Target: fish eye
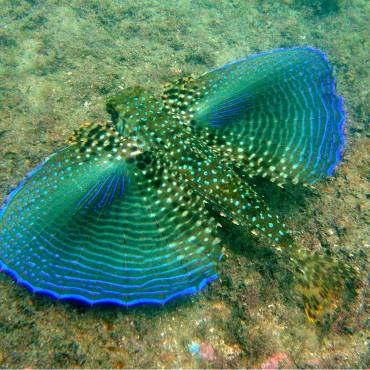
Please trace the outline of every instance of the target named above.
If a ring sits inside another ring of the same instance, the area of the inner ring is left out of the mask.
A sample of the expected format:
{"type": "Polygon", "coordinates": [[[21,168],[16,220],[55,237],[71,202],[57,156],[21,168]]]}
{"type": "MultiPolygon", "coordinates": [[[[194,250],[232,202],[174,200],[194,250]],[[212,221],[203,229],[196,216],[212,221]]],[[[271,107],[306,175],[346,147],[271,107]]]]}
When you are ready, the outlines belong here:
{"type": "Polygon", "coordinates": [[[118,132],[122,134],[124,133],[124,129],[126,122],[126,121],[118,111],[116,108],[116,104],[117,104],[114,98],[112,98],[107,101],[106,107],[106,111],[110,114],[111,118],[111,121],[116,128],[118,132]]]}
{"type": "Polygon", "coordinates": [[[111,115],[111,119],[114,124],[116,124],[119,118],[119,114],[117,110],[115,109],[116,103],[116,102],[113,96],[112,98],[108,99],[106,105],[106,111],[111,115]]]}

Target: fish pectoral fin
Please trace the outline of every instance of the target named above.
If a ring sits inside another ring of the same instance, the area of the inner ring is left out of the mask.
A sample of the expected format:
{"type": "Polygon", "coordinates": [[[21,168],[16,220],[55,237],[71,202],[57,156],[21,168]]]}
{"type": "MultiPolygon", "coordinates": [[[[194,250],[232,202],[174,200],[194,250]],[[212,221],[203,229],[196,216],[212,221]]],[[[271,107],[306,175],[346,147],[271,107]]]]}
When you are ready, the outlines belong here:
{"type": "Polygon", "coordinates": [[[42,292],[57,298],[76,299],[91,303],[116,303],[129,306],[141,303],[164,303],[179,295],[195,293],[217,277],[216,265],[220,255],[219,240],[216,235],[216,222],[209,214],[200,197],[189,193],[189,189],[173,185],[178,180],[174,173],[163,176],[158,169],[161,163],[154,165],[143,156],[136,156],[134,160],[109,154],[109,139],[105,147],[106,136],[90,150],[92,133],[84,131],[95,126],[86,126],[72,138],[69,145],[51,156],[28,177],[13,194],[0,217],[0,268],[8,272],[34,292],[42,292]],[[137,165],[147,163],[144,172],[137,165]]]}
{"type": "Polygon", "coordinates": [[[209,138],[209,146],[228,162],[233,162],[249,176],[263,176],[278,184],[282,184],[288,181],[295,183],[310,184],[327,175],[331,175],[340,159],[340,153],[344,143],[343,128],[345,117],[341,97],[336,95],[332,69],[325,57],[320,51],[308,48],[295,48],[284,50],[278,50],[231,63],[225,66],[207,73],[194,80],[183,81],[164,92],[165,101],[171,108],[180,113],[185,110],[189,112],[192,126],[209,138]]]}

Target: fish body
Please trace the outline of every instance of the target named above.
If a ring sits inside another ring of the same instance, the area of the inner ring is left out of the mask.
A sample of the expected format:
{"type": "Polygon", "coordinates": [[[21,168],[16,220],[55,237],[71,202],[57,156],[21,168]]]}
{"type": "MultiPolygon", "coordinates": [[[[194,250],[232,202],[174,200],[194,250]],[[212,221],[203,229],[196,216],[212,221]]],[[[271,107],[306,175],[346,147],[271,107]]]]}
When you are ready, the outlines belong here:
{"type": "Polygon", "coordinates": [[[183,78],[166,88],[160,96],[155,96],[139,87],[129,88],[107,100],[107,110],[113,119],[109,122],[84,124],[70,136],[65,146],[47,159],[11,195],[0,217],[0,267],[33,291],[45,293],[57,298],[71,298],[90,303],[115,303],[128,306],[143,303],[164,303],[177,296],[197,292],[217,277],[217,263],[220,257],[220,240],[217,234],[217,223],[209,212],[210,208],[269,241],[294,273],[301,289],[307,316],[314,320],[339,280],[340,269],[335,262],[310,253],[295,245],[285,224],[268,206],[262,196],[247,181],[254,176],[266,177],[281,186],[286,182],[310,184],[331,173],[339,161],[344,139],[342,130],[344,122],[342,99],[335,94],[332,70],[322,53],[306,47],[272,52],[227,65],[197,78],[183,78]]]}

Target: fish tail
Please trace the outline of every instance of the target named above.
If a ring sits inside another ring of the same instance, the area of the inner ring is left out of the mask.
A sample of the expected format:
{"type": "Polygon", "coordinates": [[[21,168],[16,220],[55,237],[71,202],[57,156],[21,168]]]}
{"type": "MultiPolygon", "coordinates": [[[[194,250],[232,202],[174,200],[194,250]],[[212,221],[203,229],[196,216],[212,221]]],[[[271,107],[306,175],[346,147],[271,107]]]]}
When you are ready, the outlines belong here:
{"type": "Polygon", "coordinates": [[[348,268],[345,264],[332,257],[321,255],[315,252],[310,254],[306,251],[299,251],[297,259],[296,279],[297,283],[296,289],[301,295],[303,302],[306,315],[310,322],[315,322],[324,311],[332,305],[339,296],[344,286],[345,278],[348,268]]]}

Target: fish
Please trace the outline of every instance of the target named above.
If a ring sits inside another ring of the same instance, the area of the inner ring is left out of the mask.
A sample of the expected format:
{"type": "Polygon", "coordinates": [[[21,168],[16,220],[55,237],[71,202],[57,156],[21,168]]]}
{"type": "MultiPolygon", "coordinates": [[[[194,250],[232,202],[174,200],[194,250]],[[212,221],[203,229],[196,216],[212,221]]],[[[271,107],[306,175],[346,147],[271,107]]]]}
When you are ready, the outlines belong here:
{"type": "Polygon", "coordinates": [[[57,299],[77,300],[91,305],[104,303],[131,306],[139,304],[163,304],[179,296],[196,293],[218,278],[217,266],[222,255],[221,244],[215,212],[267,242],[276,252],[286,268],[292,271],[309,321],[315,321],[340,286],[344,268],[334,258],[306,250],[293,240],[292,233],[251,182],[256,177],[266,178],[281,187],[288,183],[310,185],[332,174],[340,162],[343,145],[345,115],[342,98],[336,94],[333,70],[323,52],[309,47],[276,50],[234,62],[196,77],[183,77],[165,86],[160,94],[154,94],[140,86],[130,87],[107,99],[106,107],[111,118],[105,122],[85,123],[72,133],[63,146],[32,171],[10,195],[0,215],[0,269],[33,292],[45,294],[57,299]]]}

